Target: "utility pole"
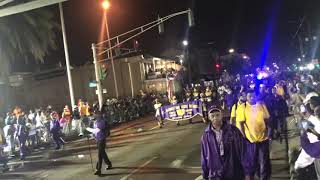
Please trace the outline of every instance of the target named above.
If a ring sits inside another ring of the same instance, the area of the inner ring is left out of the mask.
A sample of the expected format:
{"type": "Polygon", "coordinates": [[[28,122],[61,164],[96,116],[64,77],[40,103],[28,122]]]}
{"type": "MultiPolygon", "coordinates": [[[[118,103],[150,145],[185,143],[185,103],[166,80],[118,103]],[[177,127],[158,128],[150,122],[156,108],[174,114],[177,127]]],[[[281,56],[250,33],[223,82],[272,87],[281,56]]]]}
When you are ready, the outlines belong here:
{"type": "Polygon", "coordinates": [[[64,19],[63,8],[62,3],[59,3],[59,7],[60,13],[61,23],[63,38],[64,47],[65,55],[66,64],[67,72],[68,81],[70,97],[71,105],[72,109],[74,108],[75,104],[74,94],[73,87],[73,83],[71,73],[69,57],[68,47],[66,35],[66,31],[64,19]]]}
{"type": "Polygon", "coordinates": [[[93,62],[94,64],[95,74],[97,85],[97,92],[96,92],[98,96],[99,109],[101,110],[103,103],[103,95],[101,83],[100,79],[98,63],[97,58],[97,54],[95,44],[92,44],[92,49],[94,62],[93,62]]]}
{"type": "MultiPolygon", "coordinates": [[[[120,97],[119,96],[118,88],[117,83],[116,75],[115,70],[113,56],[112,49],[110,49],[109,54],[110,54],[110,58],[112,67],[113,75],[114,84],[116,93],[116,98],[120,97]]],[[[106,27],[108,42],[109,48],[113,47],[111,45],[111,41],[109,31],[107,16],[107,12],[105,12],[106,27]]]]}

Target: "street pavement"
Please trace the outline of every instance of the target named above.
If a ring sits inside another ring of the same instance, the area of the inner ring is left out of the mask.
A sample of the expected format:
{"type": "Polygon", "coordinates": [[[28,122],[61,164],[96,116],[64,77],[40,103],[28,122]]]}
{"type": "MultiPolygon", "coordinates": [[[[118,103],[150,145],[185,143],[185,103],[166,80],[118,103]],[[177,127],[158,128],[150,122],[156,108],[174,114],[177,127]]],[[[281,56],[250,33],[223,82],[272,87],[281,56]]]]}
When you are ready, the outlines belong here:
{"type": "MultiPolygon", "coordinates": [[[[188,180],[201,179],[200,152],[200,139],[206,125],[202,121],[200,118],[196,118],[193,124],[189,124],[187,120],[177,127],[175,122],[166,122],[165,126],[161,129],[157,128],[157,124],[152,115],[144,118],[129,122],[121,125],[113,129],[107,143],[107,153],[113,164],[113,169],[106,171],[104,168],[102,177],[94,176],[90,158],[88,139],[84,138],[67,143],[64,150],[55,151],[51,149],[35,152],[24,161],[10,162],[12,170],[0,175],[0,179],[30,179],[34,180],[43,179],[76,180],[85,179],[135,180],[163,180],[161,179],[170,180],[188,180]]],[[[272,167],[273,174],[271,179],[278,180],[289,179],[288,168],[288,164],[286,159],[285,146],[277,141],[273,141],[271,149],[272,167]]],[[[93,139],[89,139],[94,169],[97,160],[95,143],[93,139]]]]}

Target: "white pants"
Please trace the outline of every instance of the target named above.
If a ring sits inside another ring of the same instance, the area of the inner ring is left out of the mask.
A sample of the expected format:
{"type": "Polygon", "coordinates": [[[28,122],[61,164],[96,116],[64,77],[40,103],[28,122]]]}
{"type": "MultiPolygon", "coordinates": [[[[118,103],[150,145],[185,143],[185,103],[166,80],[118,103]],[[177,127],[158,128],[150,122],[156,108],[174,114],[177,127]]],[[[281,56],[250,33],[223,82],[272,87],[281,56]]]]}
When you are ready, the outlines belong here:
{"type": "Polygon", "coordinates": [[[83,124],[81,120],[79,119],[73,119],[72,122],[72,129],[73,131],[77,131],[79,134],[83,134],[83,124]]]}

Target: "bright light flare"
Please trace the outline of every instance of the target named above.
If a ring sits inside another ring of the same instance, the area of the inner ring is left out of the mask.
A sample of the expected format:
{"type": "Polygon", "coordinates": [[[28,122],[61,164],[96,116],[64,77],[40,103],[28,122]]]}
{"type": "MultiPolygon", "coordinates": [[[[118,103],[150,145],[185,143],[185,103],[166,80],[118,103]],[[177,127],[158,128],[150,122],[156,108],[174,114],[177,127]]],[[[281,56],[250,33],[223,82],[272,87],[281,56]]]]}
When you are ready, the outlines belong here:
{"type": "Polygon", "coordinates": [[[314,70],[315,68],[314,64],[311,63],[307,65],[307,68],[310,70],[314,70]]]}
{"type": "Polygon", "coordinates": [[[183,46],[188,46],[188,41],[187,40],[183,40],[182,42],[183,46]]]}
{"type": "Polygon", "coordinates": [[[229,48],[229,53],[234,53],[235,51],[232,47],[230,50],[229,48]]]}
{"type": "Polygon", "coordinates": [[[108,0],[104,0],[102,3],[102,6],[104,10],[106,10],[110,8],[110,2],[108,0]]]}
{"type": "Polygon", "coordinates": [[[243,55],[242,59],[243,58],[244,59],[248,59],[249,57],[247,55],[243,55]]]}
{"type": "Polygon", "coordinates": [[[300,71],[303,71],[304,69],[303,65],[302,67],[301,65],[299,68],[300,71]]]}
{"type": "Polygon", "coordinates": [[[256,78],[260,80],[268,77],[268,74],[265,72],[259,72],[257,76],[258,77],[256,78]]]}

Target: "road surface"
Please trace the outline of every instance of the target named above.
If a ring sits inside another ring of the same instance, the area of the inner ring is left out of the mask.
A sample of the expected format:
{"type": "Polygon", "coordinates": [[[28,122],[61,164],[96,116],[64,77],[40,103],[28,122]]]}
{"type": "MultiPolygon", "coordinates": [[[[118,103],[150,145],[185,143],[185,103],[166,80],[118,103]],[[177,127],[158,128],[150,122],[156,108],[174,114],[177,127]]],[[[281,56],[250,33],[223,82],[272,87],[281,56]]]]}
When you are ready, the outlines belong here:
{"type": "MultiPolygon", "coordinates": [[[[193,124],[189,124],[187,120],[178,126],[173,122],[166,122],[164,128],[159,129],[152,116],[133,121],[122,125],[112,130],[111,137],[107,143],[107,152],[109,157],[113,164],[113,169],[107,171],[103,168],[102,177],[94,177],[90,159],[88,142],[85,138],[68,143],[64,150],[57,151],[51,150],[44,150],[34,153],[23,162],[17,162],[11,163],[12,170],[0,175],[0,179],[30,179],[34,180],[43,179],[64,180],[97,179],[120,180],[170,180],[179,179],[188,180],[201,179],[200,154],[200,139],[205,127],[200,118],[195,120],[193,124]]],[[[276,142],[272,144],[277,146],[274,152],[277,156],[273,162],[273,179],[288,179],[286,163],[282,154],[284,147],[276,142]]],[[[90,144],[94,166],[97,159],[95,144],[94,140],[90,140],[90,144]]]]}

